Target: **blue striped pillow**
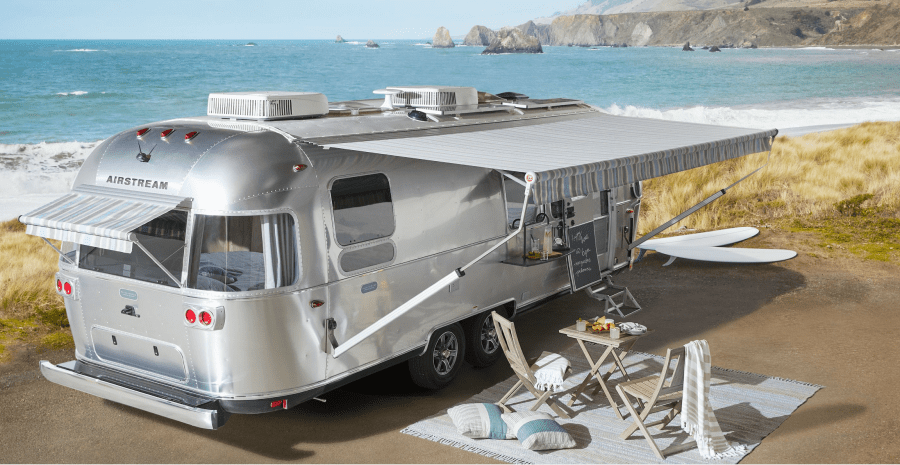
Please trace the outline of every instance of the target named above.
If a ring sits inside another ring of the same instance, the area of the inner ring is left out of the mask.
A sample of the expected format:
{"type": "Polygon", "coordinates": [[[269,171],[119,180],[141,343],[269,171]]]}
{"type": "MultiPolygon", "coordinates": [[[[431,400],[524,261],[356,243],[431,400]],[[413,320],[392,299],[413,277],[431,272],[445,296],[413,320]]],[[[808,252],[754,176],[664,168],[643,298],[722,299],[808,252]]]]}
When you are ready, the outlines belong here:
{"type": "Polygon", "coordinates": [[[510,439],[515,438],[501,417],[502,411],[497,405],[488,403],[474,403],[461,405],[448,409],[448,414],[456,427],[458,432],[464,436],[471,438],[510,439]]]}
{"type": "Polygon", "coordinates": [[[532,450],[562,449],[575,447],[576,443],[569,433],[546,413],[540,412],[526,411],[528,412],[516,412],[502,415],[503,420],[525,448],[532,450]]]}

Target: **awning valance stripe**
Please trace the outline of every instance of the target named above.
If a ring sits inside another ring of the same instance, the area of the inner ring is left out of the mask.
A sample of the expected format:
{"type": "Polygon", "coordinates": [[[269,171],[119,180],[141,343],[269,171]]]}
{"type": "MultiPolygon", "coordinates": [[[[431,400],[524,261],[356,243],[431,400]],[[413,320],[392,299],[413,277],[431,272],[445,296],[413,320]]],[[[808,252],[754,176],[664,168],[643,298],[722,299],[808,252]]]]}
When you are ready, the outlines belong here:
{"type": "Polygon", "coordinates": [[[173,209],[185,199],[169,196],[157,196],[142,200],[136,200],[133,193],[128,192],[121,196],[115,196],[108,190],[103,190],[100,196],[98,189],[78,189],[77,190],[20,217],[19,221],[27,225],[26,232],[33,235],[130,253],[131,249],[130,234],[133,230],[173,209]]]}
{"type": "Polygon", "coordinates": [[[776,130],[759,130],[616,116],[595,112],[568,116],[564,119],[546,118],[522,122],[495,123],[478,132],[449,130],[445,134],[438,128],[424,132],[420,138],[407,131],[402,137],[370,135],[364,140],[331,138],[326,141],[310,140],[328,147],[519,172],[531,171],[537,174],[536,201],[541,202],[575,196],[689,169],[757,152],[768,151],[776,130]]]}

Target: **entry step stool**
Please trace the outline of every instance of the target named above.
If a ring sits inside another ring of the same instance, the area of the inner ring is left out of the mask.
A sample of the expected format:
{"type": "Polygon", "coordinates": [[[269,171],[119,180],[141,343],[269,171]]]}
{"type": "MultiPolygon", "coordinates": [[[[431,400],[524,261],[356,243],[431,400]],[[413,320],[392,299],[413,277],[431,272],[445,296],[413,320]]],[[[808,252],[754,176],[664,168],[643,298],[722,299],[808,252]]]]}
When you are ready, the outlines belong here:
{"type": "Polygon", "coordinates": [[[609,314],[616,314],[623,318],[631,315],[641,310],[641,307],[627,288],[623,286],[618,286],[613,283],[611,278],[608,274],[605,278],[595,285],[593,285],[598,287],[589,286],[584,289],[588,296],[602,303],[604,313],[609,314]]]}

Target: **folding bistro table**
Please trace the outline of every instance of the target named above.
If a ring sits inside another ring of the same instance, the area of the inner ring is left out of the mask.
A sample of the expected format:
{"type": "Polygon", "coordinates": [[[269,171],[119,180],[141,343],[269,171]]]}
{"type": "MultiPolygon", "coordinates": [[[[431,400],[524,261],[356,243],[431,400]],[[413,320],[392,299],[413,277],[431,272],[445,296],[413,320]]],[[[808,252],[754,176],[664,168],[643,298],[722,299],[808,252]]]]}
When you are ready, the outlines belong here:
{"type": "Polygon", "coordinates": [[[595,378],[614,410],[619,419],[624,419],[619,410],[619,406],[605,383],[617,368],[622,374],[626,381],[631,381],[625,369],[622,360],[638,339],[652,331],[639,335],[623,335],[618,339],[611,339],[608,332],[602,333],[594,333],[590,331],[578,331],[575,325],[561,329],[559,332],[569,337],[576,339],[591,367],[590,371],[583,381],[575,391],[567,404],[570,408],[590,383],[592,378],[595,378]],[[594,343],[605,347],[604,351],[595,363],[584,342],[594,343]],[[602,375],[599,374],[599,368],[610,355],[615,362],[608,372],[602,375]],[[616,349],[621,353],[617,355],[616,349]]]}

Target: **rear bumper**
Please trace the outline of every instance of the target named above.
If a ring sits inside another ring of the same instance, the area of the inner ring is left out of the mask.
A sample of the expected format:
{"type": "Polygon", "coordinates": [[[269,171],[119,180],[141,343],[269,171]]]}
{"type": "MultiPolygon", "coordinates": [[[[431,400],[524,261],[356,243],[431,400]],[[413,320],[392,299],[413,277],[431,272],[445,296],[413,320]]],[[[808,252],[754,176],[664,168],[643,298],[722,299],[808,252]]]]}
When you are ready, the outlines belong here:
{"type": "Polygon", "coordinates": [[[76,361],[71,361],[56,366],[45,360],[40,362],[42,375],[51,382],[122,404],[200,428],[216,430],[226,422],[229,414],[223,410],[215,399],[201,397],[124,374],[76,361]]]}

